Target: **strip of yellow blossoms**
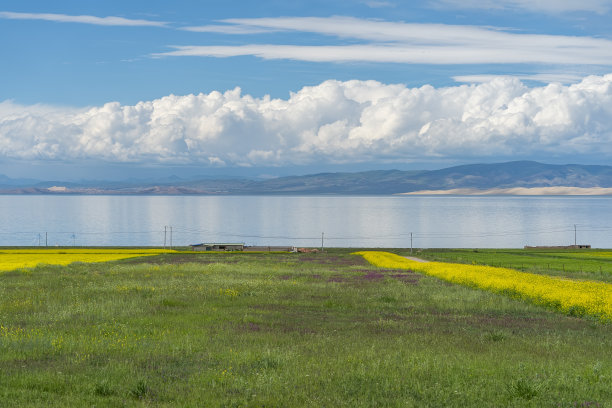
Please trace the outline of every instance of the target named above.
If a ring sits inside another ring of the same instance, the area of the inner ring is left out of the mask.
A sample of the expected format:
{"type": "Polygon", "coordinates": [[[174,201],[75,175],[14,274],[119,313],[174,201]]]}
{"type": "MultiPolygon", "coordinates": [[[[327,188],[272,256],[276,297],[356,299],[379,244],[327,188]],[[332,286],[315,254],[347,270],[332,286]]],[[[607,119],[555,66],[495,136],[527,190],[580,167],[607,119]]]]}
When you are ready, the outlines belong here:
{"type": "Polygon", "coordinates": [[[111,261],[135,257],[157,255],[163,253],[175,252],[175,251],[156,249],[9,249],[0,250],[0,271],[8,271],[23,268],[29,268],[34,267],[40,264],[59,265],[66,265],[75,262],[94,263],[111,261]]]}
{"type": "Polygon", "coordinates": [[[605,321],[612,321],[612,284],[593,281],[578,281],[562,278],[521,272],[511,269],[486,266],[431,262],[424,263],[413,261],[392,253],[376,251],[356,252],[374,265],[385,268],[408,269],[443,279],[450,282],[456,283],[502,293],[515,297],[532,301],[538,304],[549,306],[571,315],[591,315],[605,321]]]}

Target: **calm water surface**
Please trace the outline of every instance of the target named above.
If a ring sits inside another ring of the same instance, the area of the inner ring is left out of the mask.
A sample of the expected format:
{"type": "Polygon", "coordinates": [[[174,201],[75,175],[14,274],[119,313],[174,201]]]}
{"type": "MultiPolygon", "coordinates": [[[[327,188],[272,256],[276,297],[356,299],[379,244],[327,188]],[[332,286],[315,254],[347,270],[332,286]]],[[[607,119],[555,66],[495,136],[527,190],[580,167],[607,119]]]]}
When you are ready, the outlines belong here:
{"type": "Polygon", "coordinates": [[[398,196],[82,196],[23,196],[0,196],[0,245],[45,245],[45,237],[48,245],[157,245],[170,244],[170,225],[173,245],[184,245],[203,242],[243,242],[249,245],[277,245],[320,246],[323,232],[325,246],[359,247],[410,247],[410,235],[412,231],[414,247],[522,247],[526,245],[563,245],[574,243],[574,223],[577,230],[577,241],[601,248],[612,248],[612,197],[534,197],[398,196]]]}

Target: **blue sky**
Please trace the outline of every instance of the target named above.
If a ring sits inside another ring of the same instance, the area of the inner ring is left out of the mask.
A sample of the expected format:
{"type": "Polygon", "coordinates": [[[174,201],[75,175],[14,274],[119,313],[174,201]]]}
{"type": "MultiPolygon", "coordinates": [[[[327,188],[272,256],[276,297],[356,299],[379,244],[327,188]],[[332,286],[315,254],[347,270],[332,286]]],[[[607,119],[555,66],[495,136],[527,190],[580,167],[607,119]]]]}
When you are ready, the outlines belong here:
{"type": "Polygon", "coordinates": [[[435,0],[418,2],[345,0],[289,2],[281,1],[6,1],[0,7],[0,173],[29,177],[81,175],[93,177],[174,171],[178,173],[271,175],[332,169],[432,168],[461,163],[530,159],[551,162],[607,163],[612,143],[612,122],[608,105],[612,97],[612,0],[522,0],[435,0]]]}

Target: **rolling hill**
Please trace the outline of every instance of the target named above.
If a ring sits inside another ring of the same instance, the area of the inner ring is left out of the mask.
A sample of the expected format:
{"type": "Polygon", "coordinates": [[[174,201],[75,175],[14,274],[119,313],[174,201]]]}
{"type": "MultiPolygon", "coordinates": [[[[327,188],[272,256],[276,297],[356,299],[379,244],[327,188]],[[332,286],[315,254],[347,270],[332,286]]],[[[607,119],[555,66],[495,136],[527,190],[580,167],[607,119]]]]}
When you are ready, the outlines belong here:
{"type": "Polygon", "coordinates": [[[329,194],[344,195],[382,195],[408,193],[426,190],[446,190],[479,191],[495,189],[499,191],[521,191],[527,189],[555,187],[602,188],[612,188],[612,166],[582,165],[577,164],[555,165],[529,161],[515,161],[502,163],[463,165],[436,170],[418,171],[383,170],[347,173],[324,173],[308,175],[283,177],[265,180],[235,179],[210,179],[184,180],[177,178],[167,180],[140,182],[97,182],[64,183],[60,181],[45,182],[28,180],[22,182],[0,176],[0,194],[162,194],[245,195],[291,195],[329,194]]]}

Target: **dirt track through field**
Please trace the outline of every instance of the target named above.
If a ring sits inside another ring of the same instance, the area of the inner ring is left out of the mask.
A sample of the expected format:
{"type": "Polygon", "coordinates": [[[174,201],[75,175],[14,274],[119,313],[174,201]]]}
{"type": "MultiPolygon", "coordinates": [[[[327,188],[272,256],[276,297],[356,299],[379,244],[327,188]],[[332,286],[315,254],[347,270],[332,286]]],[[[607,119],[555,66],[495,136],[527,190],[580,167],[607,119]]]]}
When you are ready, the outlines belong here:
{"type": "Polygon", "coordinates": [[[424,263],[428,263],[429,261],[422,259],[414,257],[410,257],[406,256],[405,258],[413,261],[424,263]]]}

